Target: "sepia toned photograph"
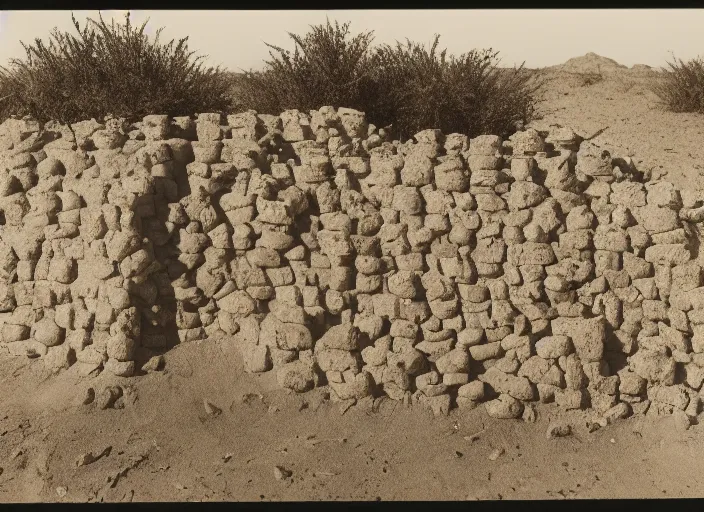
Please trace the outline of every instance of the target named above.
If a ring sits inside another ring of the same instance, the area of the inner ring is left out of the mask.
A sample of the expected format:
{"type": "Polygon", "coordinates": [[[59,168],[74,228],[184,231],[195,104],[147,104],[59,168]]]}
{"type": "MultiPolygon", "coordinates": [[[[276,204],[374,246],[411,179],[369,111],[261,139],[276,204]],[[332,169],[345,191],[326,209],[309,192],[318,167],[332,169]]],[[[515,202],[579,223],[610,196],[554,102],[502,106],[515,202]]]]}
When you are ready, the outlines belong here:
{"type": "Polygon", "coordinates": [[[704,498],[704,276],[704,9],[572,9],[136,10],[0,10],[0,508],[11,503],[333,502],[657,499],[704,498]]]}

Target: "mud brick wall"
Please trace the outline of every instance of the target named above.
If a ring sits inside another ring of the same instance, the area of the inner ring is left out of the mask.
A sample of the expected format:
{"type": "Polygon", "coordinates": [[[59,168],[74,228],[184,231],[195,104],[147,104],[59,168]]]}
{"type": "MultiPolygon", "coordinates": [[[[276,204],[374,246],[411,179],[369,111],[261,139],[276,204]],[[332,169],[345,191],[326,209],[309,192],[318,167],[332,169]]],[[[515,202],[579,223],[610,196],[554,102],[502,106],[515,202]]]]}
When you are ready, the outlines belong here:
{"type": "Polygon", "coordinates": [[[625,158],[614,157],[562,127],[543,134],[529,128],[504,141],[490,134],[474,138],[425,129],[403,144],[367,122],[362,112],[325,107],[307,114],[291,110],[275,116],[247,112],[234,115],[200,114],[197,120],[154,115],[132,125],[120,119],[92,120],[69,126],[16,118],[0,124],[0,345],[16,355],[38,357],[57,370],[76,364],[84,376],[106,371],[125,377],[140,374],[140,362],[179,343],[220,338],[239,346],[247,372],[275,371],[280,385],[301,392],[327,384],[334,400],[357,400],[371,394],[430,406],[438,414],[483,403],[490,415],[504,419],[530,415],[533,403],[554,401],[564,409],[590,408],[607,420],[643,411],[697,415],[704,376],[704,284],[692,225],[704,219],[701,204],[664,181],[652,181],[625,158]]]}

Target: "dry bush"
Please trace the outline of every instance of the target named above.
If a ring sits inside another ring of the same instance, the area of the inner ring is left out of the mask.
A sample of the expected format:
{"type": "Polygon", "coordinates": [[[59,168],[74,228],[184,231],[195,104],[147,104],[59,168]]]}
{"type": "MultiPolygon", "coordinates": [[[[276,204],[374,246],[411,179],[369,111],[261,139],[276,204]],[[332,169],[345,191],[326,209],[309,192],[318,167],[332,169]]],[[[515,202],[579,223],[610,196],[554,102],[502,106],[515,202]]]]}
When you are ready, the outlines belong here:
{"type": "Polygon", "coordinates": [[[253,109],[258,112],[277,115],[288,108],[306,111],[325,105],[341,106],[364,109],[370,89],[371,68],[370,61],[370,48],[373,37],[373,32],[366,32],[352,36],[349,29],[350,23],[332,25],[329,20],[325,25],[311,26],[311,30],[304,36],[288,33],[295,45],[293,52],[265,43],[269,47],[271,59],[265,62],[265,71],[248,71],[238,77],[236,85],[239,94],[233,99],[235,110],[253,109]]]}
{"type": "Polygon", "coordinates": [[[704,113],[704,59],[696,58],[686,62],[678,59],[668,63],[668,68],[664,69],[662,78],[652,85],[651,89],[660,99],[669,110],[679,113],[688,112],[704,113]]]}
{"type": "Polygon", "coordinates": [[[404,138],[425,128],[440,128],[446,133],[458,132],[473,136],[483,133],[509,134],[516,130],[516,124],[529,122],[534,112],[536,85],[533,74],[521,68],[505,69],[498,67],[497,53],[490,50],[473,50],[458,57],[448,56],[446,50],[438,51],[439,35],[428,49],[412,41],[372,48],[373,33],[367,31],[352,37],[348,23],[332,25],[328,20],[326,25],[313,26],[308,34],[302,37],[289,33],[295,44],[294,53],[271,45],[271,58],[260,72],[248,71],[236,80],[237,95],[233,102],[237,110],[253,109],[261,113],[277,114],[286,109],[296,109],[306,112],[324,105],[351,107],[365,112],[369,121],[379,126],[393,125],[393,135],[404,138]]]}
{"type": "Polygon", "coordinates": [[[144,32],[147,21],[140,27],[132,26],[127,13],[125,24],[89,19],[83,29],[72,15],[78,35],[53,29],[48,45],[38,38],[30,45],[22,43],[27,55],[26,59],[13,59],[8,67],[0,67],[0,89],[5,97],[1,113],[28,114],[45,121],[51,119],[66,123],[92,118],[101,119],[108,114],[132,119],[155,113],[174,115],[189,115],[199,112],[226,110],[229,106],[229,81],[226,74],[218,68],[204,67],[201,61],[203,57],[194,57],[194,53],[188,50],[187,37],[166,43],[159,42],[160,28],[153,41],[144,32]]]}
{"type": "Polygon", "coordinates": [[[488,133],[506,136],[516,131],[516,126],[530,122],[535,112],[535,95],[540,84],[533,79],[534,74],[522,68],[499,68],[498,53],[491,50],[473,50],[459,56],[448,55],[446,49],[438,52],[439,38],[437,34],[429,48],[410,41],[394,46],[386,45],[377,49],[374,56],[376,95],[370,99],[369,112],[372,120],[381,125],[393,123],[396,134],[403,138],[425,128],[439,128],[445,133],[463,133],[471,137],[488,133]]]}

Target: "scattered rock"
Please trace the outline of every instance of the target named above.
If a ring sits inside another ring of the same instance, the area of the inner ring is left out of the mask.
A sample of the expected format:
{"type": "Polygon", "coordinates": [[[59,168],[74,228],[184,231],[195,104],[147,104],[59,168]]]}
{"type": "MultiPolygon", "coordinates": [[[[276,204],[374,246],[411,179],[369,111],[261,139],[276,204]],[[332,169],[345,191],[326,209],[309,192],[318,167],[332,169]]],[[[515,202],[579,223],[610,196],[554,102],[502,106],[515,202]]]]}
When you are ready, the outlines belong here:
{"type": "Polygon", "coordinates": [[[480,438],[481,434],[485,432],[485,429],[482,429],[482,430],[473,434],[469,436],[464,436],[464,439],[472,443],[476,441],[480,438]]]}
{"type": "Polygon", "coordinates": [[[485,404],[487,412],[489,416],[500,419],[507,419],[518,418],[523,411],[523,403],[520,401],[506,394],[501,394],[498,399],[490,401],[485,404]]]}
{"type": "Polygon", "coordinates": [[[488,457],[490,461],[496,461],[499,457],[505,453],[504,447],[500,447],[493,450],[488,457]]]}
{"type": "Polygon", "coordinates": [[[587,421],[586,425],[589,433],[592,433],[600,429],[604,425],[598,421],[587,421]]]}
{"type": "Polygon", "coordinates": [[[631,410],[628,404],[623,402],[621,402],[607,410],[603,417],[609,425],[619,419],[626,418],[630,414],[631,410]]]}
{"type": "Polygon", "coordinates": [[[570,424],[562,421],[557,422],[553,422],[549,424],[546,435],[548,439],[551,439],[559,437],[563,437],[568,436],[572,434],[572,428],[570,424]]]}
{"type": "Polygon", "coordinates": [[[221,409],[210,402],[206,399],[204,399],[203,404],[204,402],[204,407],[205,411],[208,416],[215,417],[219,416],[222,412],[222,409],[221,409]]]}
{"type": "Polygon", "coordinates": [[[107,446],[103,451],[96,455],[91,452],[86,453],[81,455],[76,462],[77,467],[85,466],[93,463],[104,457],[106,457],[110,454],[112,450],[112,446],[107,446]]]}
{"type": "Polygon", "coordinates": [[[281,466],[275,466],[274,469],[274,477],[278,480],[280,481],[285,480],[291,477],[293,472],[281,466]]]}
{"type": "Polygon", "coordinates": [[[153,372],[160,371],[164,368],[165,360],[163,355],[157,355],[150,358],[142,367],[142,371],[149,373],[153,372]]]}
{"type": "Polygon", "coordinates": [[[99,409],[104,410],[113,407],[118,399],[122,397],[123,391],[121,387],[117,386],[108,386],[98,395],[95,401],[96,405],[99,409]]]}

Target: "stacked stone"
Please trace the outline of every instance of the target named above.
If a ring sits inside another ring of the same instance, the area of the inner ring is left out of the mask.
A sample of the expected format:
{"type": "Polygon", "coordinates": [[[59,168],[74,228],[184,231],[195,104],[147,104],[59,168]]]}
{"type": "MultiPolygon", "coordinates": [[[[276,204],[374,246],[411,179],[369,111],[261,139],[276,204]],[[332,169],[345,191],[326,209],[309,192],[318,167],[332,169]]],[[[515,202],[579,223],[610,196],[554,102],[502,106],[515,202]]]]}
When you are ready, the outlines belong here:
{"type": "Polygon", "coordinates": [[[3,326],[3,339],[12,353],[46,357],[47,363],[54,368],[66,368],[77,359],[82,372],[87,374],[103,368],[119,375],[131,375],[134,371],[134,350],[139,337],[139,319],[126,287],[126,280],[137,276],[154,258],[142,244],[133,205],[134,195],[123,187],[115,186],[109,191],[104,182],[114,178],[114,170],[104,161],[126,138],[118,121],[103,125],[92,122],[76,123],[70,135],[23,120],[8,120],[11,142],[5,156],[11,159],[10,168],[6,167],[7,195],[3,199],[3,211],[6,221],[2,235],[7,247],[11,247],[16,263],[13,290],[16,307],[3,326]]]}
{"type": "MultiPolygon", "coordinates": [[[[673,384],[675,365],[663,348],[663,340],[674,337],[679,350],[687,352],[685,315],[676,315],[666,302],[669,289],[667,278],[662,278],[660,289],[656,283],[658,274],[669,277],[671,265],[683,264],[691,259],[683,230],[679,224],[677,211],[680,207],[671,184],[650,183],[645,186],[635,181],[619,179],[619,171],[611,173],[608,153],[590,156],[588,152],[579,158],[579,172],[592,179],[583,196],[590,204],[573,207],[566,219],[567,231],[560,236],[558,258],[566,256],[564,250],[582,249],[581,259],[588,264],[580,274],[580,286],[577,291],[582,317],[585,306],[592,319],[573,318],[575,305],[557,307],[561,317],[552,321],[552,333],[570,336],[575,348],[578,363],[573,370],[581,384],[581,393],[572,392],[568,401],[573,405],[589,403],[596,412],[607,417],[626,414],[630,407],[641,412],[650,405],[646,397],[646,381],[657,384],[658,380],[644,372],[640,357],[649,357],[647,343],[660,345],[658,356],[647,360],[649,372],[673,372],[667,384],[673,384]],[[678,246],[659,249],[682,259],[661,261],[652,256],[654,247],[661,241],[680,242],[678,246]],[[588,267],[594,267],[589,282],[583,282],[588,273],[588,267]],[[624,359],[634,352],[639,347],[634,361],[624,359]],[[648,192],[651,188],[653,193],[648,201],[648,192]],[[663,239],[658,233],[668,233],[663,239]],[[579,332],[592,334],[579,336],[579,332]],[[662,195],[658,201],[658,190],[662,195]]],[[[697,381],[689,394],[696,395],[702,383],[697,381]]],[[[556,398],[564,401],[566,397],[555,394],[556,398]]]]}
{"type": "MultiPolygon", "coordinates": [[[[199,114],[195,128],[197,140],[191,143],[192,155],[185,167],[181,183],[177,179],[178,201],[170,206],[170,220],[174,225],[174,234],[171,244],[167,244],[167,249],[172,251],[172,258],[166,260],[168,275],[174,290],[175,308],[175,325],[179,342],[189,342],[206,339],[207,331],[214,333],[216,307],[214,295],[224,283],[228,260],[224,253],[231,248],[231,241],[222,217],[213,206],[212,196],[222,190],[221,175],[229,172],[220,165],[223,148],[223,134],[226,130],[218,113],[199,114]]],[[[226,178],[234,178],[233,171],[226,178]]]]}
{"type": "Polygon", "coordinates": [[[682,207],[681,196],[670,183],[661,181],[647,183],[639,196],[641,205],[634,207],[633,214],[636,220],[645,230],[652,244],[644,250],[644,258],[654,269],[647,277],[652,279],[645,283],[648,287],[643,294],[641,328],[636,334],[638,350],[629,357],[629,368],[639,379],[639,388],[633,390],[632,396],[643,397],[643,387],[647,388],[645,393],[651,403],[650,410],[655,413],[685,412],[689,417],[697,414],[699,406],[699,394],[704,376],[697,354],[703,351],[698,339],[698,325],[697,314],[703,305],[696,300],[702,289],[701,267],[692,258],[690,241],[680,217],[687,212],[682,207]]]}
{"type": "Polygon", "coordinates": [[[47,347],[40,343],[31,343],[31,327],[37,319],[34,313],[32,292],[34,284],[23,284],[32,279],[29,270],[33,273],[41,248],[41,239],[33,241],[31,237],[35,234],[28,232],[26,237],[22,237],[22,219],[30,210],[30,204],[26,194],[36,182],[36,159],[32,154],[37,148],[32,146],[37,145],[39,125],[28,120],[11,119],[0,125],[0,199],[2,228],[0,232],[2,260],[2,274],[0,281],[2,300],[2,340],[11,348],[18,342],[22,348],[30,348],[42,355],[47,353],[47,347]]]}
{"type": "Polygon", "coordinates": [[[290,111],[275,119],[258,117],[251,112],[229,120],[235,134],[247,143],[234,143],[241,155],[243,147],[250,154],[260,149],[258,143],[270,145],[271,156],[264,165],[269,172],[263,173],[253,165],[244,170],[240,158],[236,164],[238,173],[231,191],[223,195],[219,201],[233,230],[234,259],[231,263],[231,286],[218,293],[218,315],[222,330],[230,335],[236,332],[243,351],[248,371],[265,371],[275,367],[280,385],[304,392],[319,382],[318,369],[325,373],[331,386],[336,386],[343,400],[347,394],[359,395],[355,386],[365,387],[364,381],[355,378],[359,373],[358,332],[352,325],[352,316],[349,311],[352,269],[349,215],[341,211],[339,190],[329,182],[332,167],[325,143],[340,136],[334,125],[339,123],[334,113],[323,111],[313,118],[318,133],[316,141],[309,116],[296,111],[290,111]],[[313,358],[313,337],[321,339],[316,348],[317,366],[313,358]],[[334,318],[341,319],[336,328],[326,329],[334,318]]]}
{"type": "Polygon", "coordinates": [[[523,185],[510,184],[512,174],[503,168],[496,153],[502,149],[502,142],[498,137],[484,136],[471,141],[468,162],[472,172],[472,186],[470,190],[476,199],[478,212],[481,218],[481,229],[476,233],[477,243],[471,256],[477,268],[478,282],[476,286],[460,286],[469,337],[463,340],[470,344],[469,351],[479,377],[479,383],[470,383],[459,390],[458,404],[473,407],[483,398],[485,389],[482,383],[486,383],[494,397],[487,404],[487,409],[491,415],[498,417],[517,417],[523,412],[523,400],[533,400],[533,389],[524,377],[516,375],[519,366],[529,355],[529,339],[524,335],[527,325],[517,303],[508,300],[519,291],[520,267],[511,254],[522,247],[526,240],[522,229],[529,221],[530,210],[525,210],[543,198],[524,197],[532,183],[519,190],[523,185]]]}
{"type": "Polygon", "coordinates": [[[657,180],[643,184],[628,159],[617,159],[562,127],[543,134],[529,128],[504,141],[488,134],[475,138],[426,129],[406,143],[391,142],[358,111],[325,107],[307,114],[294,110],[272,117],[250,111],[225,117],[218,113],[200,114],[196,120],[155,115],[131,126],[120,120],[86,121],[67,128],[14,118],[0,125],[0,334],[12,353],[41,356],[56,369],[78,362],[84,375],[103,370],[125,376],[134,374],[137,349],[151,353],[179,343],[222,337],[233,340],[241,350],[247,372],[276,371],[279,385],[301,392],[326,383],[334,400],[351,401],[382,393],[394,399],[425,404],[441,415],[455,405],[472,408],[484,402],[490,415],[508,419],[530,414],[531,403],[553,401],[564,410],[591,407],[601,418],[612,419],[636,411],[696,416],[704,374],[704,290],[701,267],[692,258],[688,222],[700,220],[702,210],[684,202],[671,184],[657,180]]]}
{"type": "Polygon", "coordinates": [[[78,150],[84,149],[87,160],[71,162],[72,151],[64,145],[73,141],[68,134],[44,147],[48,155],[62,163],[66,170],[62,185],[64,193],[70,195],[79,205],[78,235],[82,240],[84,251],[78,262],[78,277],[71,307],[75,324],[68,328],[73,342],[69,347],[75,351],[80,373],[92,374],[103,369],[119,376],[131,376],[135,371],[134,360],[141,336],[141,308],[153,305],[157,291],[151,286],[150,275],[158,268],[152,244],[142,236],[142,219],[154,214],[154,204],[152,200],[153,180],[147,167],[129,152],[139,147],[126,124],[122,120],[108,119],[105,124],[89,121],[72,126],[78,150]]]}
{"type": "Polygon", "coordinates": [[[141,318],[141,346],[149,351],[159,351],[178,343],[179,339],[189,339],[188,330],[184,337],[183,328],[192,318],[185,318],[177,307],[176,296],[180,291],[179,270],[192,264],[189,250],[177,251],[179,230],[187,224],[187,219],[179,199],[184,193],[185,166],[193,159],[193,151],[190,140],[194,139],[195,126],[190,118],[176,118],[172,121],[165,115],[151,115],[145,117],[129,135],[130,139],[122,151],[130,156],[128,167],[137,170],[144,178],[144,188],[137,200],[135,211],[139,217],[142,235],[152,249],[158,265],[154,265],[131,283],[130,292],[139,309],[141,318]]]}

